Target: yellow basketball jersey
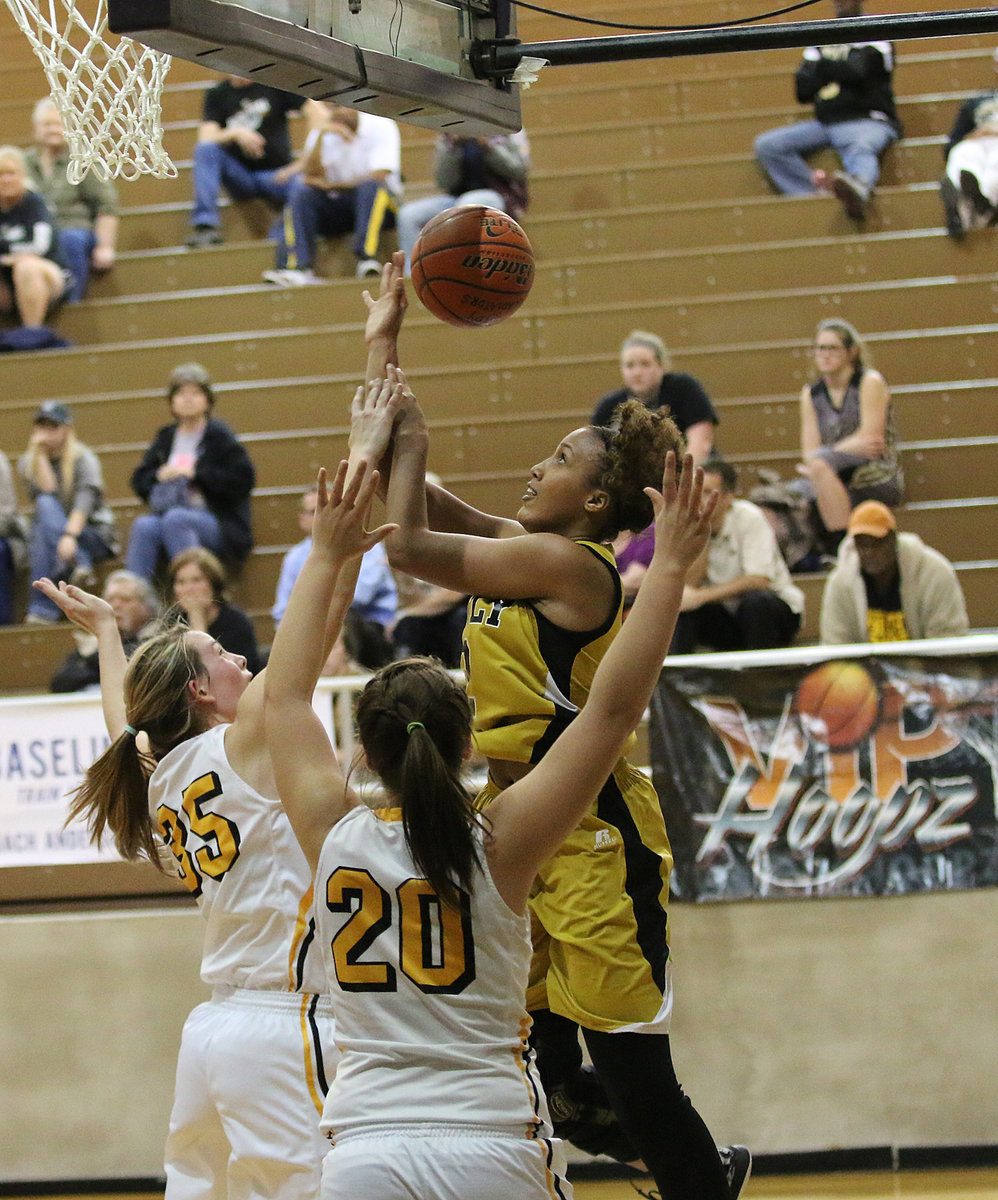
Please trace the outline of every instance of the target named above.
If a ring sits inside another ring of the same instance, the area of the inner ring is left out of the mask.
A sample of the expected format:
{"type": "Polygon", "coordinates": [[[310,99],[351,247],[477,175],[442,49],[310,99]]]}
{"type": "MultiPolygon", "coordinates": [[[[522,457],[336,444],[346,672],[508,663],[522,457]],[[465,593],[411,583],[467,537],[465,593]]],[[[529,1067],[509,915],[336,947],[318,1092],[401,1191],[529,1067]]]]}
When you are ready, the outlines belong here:
{"type": "Polygon", "coordinates": [[[509,601],[473,595],[469,602],[464,637],[463,663],[474,708],[474,738],[476,749],[487,757],[536,764],[586,701],[598,665],[621,625],[622,590],[611,550],[595,542],[578,542],[603,562],[614,580],[615,600],[611,613],[605,622],[591,631],[570,631],[553,624],[528,600],[509,601]]]}

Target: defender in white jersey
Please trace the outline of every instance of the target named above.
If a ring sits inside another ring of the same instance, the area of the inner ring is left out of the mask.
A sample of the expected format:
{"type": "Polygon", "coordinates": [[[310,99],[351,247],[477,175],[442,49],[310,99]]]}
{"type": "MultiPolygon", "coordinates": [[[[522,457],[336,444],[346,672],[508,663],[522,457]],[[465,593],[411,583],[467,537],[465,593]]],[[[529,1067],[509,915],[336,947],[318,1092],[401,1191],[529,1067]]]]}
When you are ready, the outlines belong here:
{"type": "Polygon", "coordinates": [[[628,621],[596,672],[588,703],[531,773],[510,785],[482,815],[459,779],[471,738],[471,708],[463,688],[434,660],[414,659],[388,665],[361,692],[356,719],[366,762],[380,778],[392,808],[371,813],[353,795],[309,701],[324,660],[322,627],[345,562],[385,529],[363,538],[358,535],[376,474],[362,464],[344,491],[347,463],[341,464],[330,495],[321,472],[312,545],[272,648],[265,691],[267,739],[279,793],[307,860],[316,872],[317,927],[337,1016],[336,1040],[342,1056],[322,1117],[332,1147],[323,1168],[322,1200],[542,1200],[570,1196],[527,1044],[530,1022],[523,1006],[531,953],[526,905],[538,869],[585,814],[644,710],[672,634],[687,570],[706,544],[712,502],[701,503],[702,475],[688,458],[678,487],[670,453],[660,494],[648,489],[656,512],[656,554],[628,621]]]}
{"type": "MultiPolygon", "coordinates": [[[[251,678],[243,658],[229,654],[207,634],[177,627],[149,640],[126,666],[111,608],[98,598],[71,587],[37,584],[79,625],[98,636],[105,717],[114,743],[92,768],[72,807],[98,840],[108,830],[125,859],[145,858],[162,867],[163,846],[207,919],[201,977],[213,988],[212,999],[194,1009],[184,1026],[166,1154],[166,1200],[315,1200],[320,1184],[321,1161],[327,1146],[317,1127],[334,1060],[332,1019],[321,957],[314,940],[311,873],[277,797],[263,730],[263,677],[251,678]]],[[[348,580],[347,601],[332,605],[327,622],[331,646],[353,587],[348,580]]]]}
{"type": "Polygon", "coordinates": [[[177,1069],[175,1096],[165,1157],[168,1199],[209,1196],[254,1196],[308,1200],[315,1197],[325,1145],[317,1127],[333,1058],[333,1025],[321,958],[314,940],[311,874],[278,799],[253,789],[234,770],[225,749],[229,724],[219,724],[175,747],[161,759],[149,781],[149,811],[152,822],[175,857],[179,876],[195,896],[206,924],[200,977],[213,988],[212,998],[195,1009],[185,1023],[177,1069]]]}

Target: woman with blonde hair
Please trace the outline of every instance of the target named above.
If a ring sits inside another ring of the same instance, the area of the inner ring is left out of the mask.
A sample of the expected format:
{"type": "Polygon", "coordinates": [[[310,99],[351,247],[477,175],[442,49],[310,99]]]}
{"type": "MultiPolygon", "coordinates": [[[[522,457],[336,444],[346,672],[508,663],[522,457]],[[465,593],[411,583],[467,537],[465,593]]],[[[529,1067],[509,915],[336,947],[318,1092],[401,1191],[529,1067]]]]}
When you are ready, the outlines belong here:
{"type": "Polygon", "coordinates": [[[898,455],[890,394],[882,375],[864,362],[864,347],[858,332],[848,321],[830,317],[818,323],[814,345],[815,381],[803,387],[800,394],[801,443],[802,461],[796,470],[811,483],[818,513],[830,539],[829,550],[834,551],[844,535],[853,506],[869,498],[893,507],[901,502],[903,491],[903,476],[898,455]]]}
{"type": "Polygon", "coordinates": [[[596,426],[611,425],[622,404],[629,400],[637,400],[653,411],[664,409],[685,436],[689,451],[697,463],[701,462],[710,454],[714,441],[714,432],[719,418],[702,384],[690,374],[674,370],[669,352],[663,340],[655,334],[641,330],[632,330],[623,341],[620,351],[620,370],[623,387],[604,396],[595,407],[591,421],[596,426]]]}
{"type": "MultiPolygon", "coordinates": [[[[18,462],[18,473],[26,485],[33,508],[30,542],[30,566],[32,579],[48,577],[67,580],[76,569],[87,572],[95,563],[116,554],[116,541],[112,514],[104,503],[102,471],[97,455],[76,438],[71,410],[59,401],[47,400],[37,410],[28,447],[18,462]]],[[[61,619],[60,609],[38,590],[30,592],[27,616],[28,623],[53,623],[61,619]]]]}

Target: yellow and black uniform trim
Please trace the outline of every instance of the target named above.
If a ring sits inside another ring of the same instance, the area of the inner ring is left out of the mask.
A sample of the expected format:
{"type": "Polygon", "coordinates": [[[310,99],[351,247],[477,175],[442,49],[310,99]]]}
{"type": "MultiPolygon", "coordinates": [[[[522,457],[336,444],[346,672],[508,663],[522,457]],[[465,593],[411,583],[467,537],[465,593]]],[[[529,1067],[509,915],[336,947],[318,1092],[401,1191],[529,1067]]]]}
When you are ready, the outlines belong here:
{"type": "MultiPolygon", "coordinates": [[[[646,776],[621,757],[589,813],[558,852],[542,867],[530,904],[534,942],[528,1009],[548,1007],[590,1029],[609,1031],[634,1025],[667,1027],[669,1007],[667,899],[672,858],[658,797],[646,776]]],[[[475,747],[491,758],[536,764],[585,703],[598,664],[619,628],[623,594],[610,550],[593,542],[580,542],[612,572],[616,598],[608,619],[595,629],[579,633],[555,626],[528,601],[503,601],[474,597],[470,600],[465,636],[465,667],[475,711],[475,747]]],[[[481,807],[490,803],[501,791],[490,781],[477,799],[481,807]]]]}

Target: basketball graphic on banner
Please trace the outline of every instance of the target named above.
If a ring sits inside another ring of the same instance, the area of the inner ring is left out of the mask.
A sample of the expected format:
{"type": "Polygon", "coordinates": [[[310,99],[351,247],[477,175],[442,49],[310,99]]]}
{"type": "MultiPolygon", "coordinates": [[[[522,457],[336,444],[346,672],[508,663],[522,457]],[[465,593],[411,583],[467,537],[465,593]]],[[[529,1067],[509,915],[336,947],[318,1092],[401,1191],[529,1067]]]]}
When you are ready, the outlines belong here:
{"type": "Polygon", "coordinates": [[[805,676],[798,687],[796,705],[803,724],[810,736],[834,750],[849,750],[869,733],[877,718],[880,700],[877,684],[867,669],[855,662],[837,661],[824,664],[805,676]]]}

